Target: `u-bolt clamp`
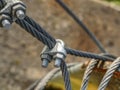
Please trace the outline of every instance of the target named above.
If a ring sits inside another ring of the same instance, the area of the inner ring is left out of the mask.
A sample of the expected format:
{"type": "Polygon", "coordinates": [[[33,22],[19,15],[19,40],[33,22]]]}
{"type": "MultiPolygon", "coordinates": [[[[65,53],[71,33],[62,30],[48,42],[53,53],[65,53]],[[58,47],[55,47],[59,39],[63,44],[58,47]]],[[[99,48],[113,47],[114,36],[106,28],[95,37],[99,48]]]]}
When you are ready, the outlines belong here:
{"type": "Polygon", "coordinates": [[[55,66],[56,67],[60,67],[62,60],[64,60],[65,59],[67,54],[65,49],[65,45],[63,41],[59,39],[56,40],[56,45],[54,46],[55,47],[50,50],[46,45],[44,48],[41,54],[41,58],[43,62],[42,65],[43,67],[47,67],[50,61],[51,63],[52,59],[55,61],[54,67],[55,66]]]}
{"type": "Polygon", "coordinates": [[[10,27],[12,22],[19,18],[20,19],[24,19],[26,11],[26,7],[24,3],[22,1],[18,0],[2,0],[0,4],[1,5],[0,8],[1,6],[0,11],[0,26],[5,28],[8,29],[10,28],[8,27],[10,27]]]}

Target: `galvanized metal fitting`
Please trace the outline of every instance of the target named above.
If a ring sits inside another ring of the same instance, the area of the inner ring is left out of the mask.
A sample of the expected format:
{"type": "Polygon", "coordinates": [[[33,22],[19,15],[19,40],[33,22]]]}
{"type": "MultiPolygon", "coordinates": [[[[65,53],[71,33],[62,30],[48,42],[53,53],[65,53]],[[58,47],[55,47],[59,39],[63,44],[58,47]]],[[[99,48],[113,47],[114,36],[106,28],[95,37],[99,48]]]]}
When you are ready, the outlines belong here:
{"type": "Polygon", "coordinates": [[[45,46],[42,51],[40,56],[42,61],[42,67],[46,68],[47,66],[48,68],[48,65],[51,61],[52,60],[52,56],[48,53],[50,50],[47,46],[45,46]]]}
{"type": "Polygon", "coordinates": [[[62,62],[62,60],[64,60],[67,54],[65,49],[65,45],[63,41],[59,39],[56,40],[56,45],[51,49],[49,49],[46,45],[44,48],[40,56],[41,56],[42,64],[43,67],[47,67],[48,65],[52,60],[52,58],[55,62],[54,66],[56,67],[60,67],[60,66],[62,62]]]}
{"type": "Polygon", "coordinates": [[[0,14],[0,26],[6,29],[9,29],[11,26],[12,21],[11,20],[10,16],[6,14],[0,14]]]}
{"type": "Polygon", "coordinates": [[[65,45],[63,41],[59,39],[57,39],[56,42],[56,44],[52,50],[50,51],[53,56],[53,58],[55,61],[54,67],[55,66],[56,67],[60,67],[60,66],[62,62],[62,60],[64,60],[65,59],[67,54],[65,49],[65,45]]]}
{"type": "MultiPolygon", "coordinates": [[[[24,19],[26,15],[26,8],[25,4],[18,0],[15,2],[14,3],[12,7],[12,15],[17,18],[22,19],[24,19]],[[18,3],[18,1],[19,1],[19,2],[18,3]]],[[[13,0],[13,1],[14,1],[15,0],[13,0]]]]}
{"type": "Polygon", "coordinates": [[[19,18],[19,19],[23,19],[26,15],[25,16],[26,12],[26,7],[24,3],[22,1],[18,0],[4,0],[6,3],[5,7],[2,9],[0,11],[1,14],[5,13],[9,14],[13,21],[14,21],[19,18]]]}

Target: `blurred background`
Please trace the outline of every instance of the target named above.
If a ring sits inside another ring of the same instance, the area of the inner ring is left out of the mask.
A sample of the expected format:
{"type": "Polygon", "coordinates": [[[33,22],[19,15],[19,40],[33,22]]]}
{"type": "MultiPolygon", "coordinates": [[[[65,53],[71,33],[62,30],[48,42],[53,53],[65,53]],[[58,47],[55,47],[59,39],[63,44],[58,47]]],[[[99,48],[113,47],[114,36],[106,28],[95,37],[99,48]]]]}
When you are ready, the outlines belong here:
{"type": "MultiPolygon", "coordinates": [[[[45,75],[46,73],[54,68],[52,63],[47,69],[42,68],[41,65],[40,55],[41,51],[44,46],[43,44],[22,29],[17,25],[13,23],[11,30],[5,30],[2,28],[0,28],[0,90],[23,90],[26,88],[36,80],[37,80],[45,75]]],[[[27,15],[31,17],[37,22],[48,32],[53,36],[56,38],[62,39],[67,44],[65,45],[78,50],[82,50],[97,53],[101,53],[94,43],[93,42],[89,37],[67,13],[53,0],[23,0],[23,2],[25,2],[27,6],[27,15]]],[[[120,37],[119,33],[120,25],[120,13],[119,0],[112,0],[116,2],[115,3],[110,0],[107,1],[109,2],[105,2],[98,0],[63,0],[76,14],[87,26],[98,38],[109,53],[119,56],[120,54],[120,37]]],[[[68,55],[66,62],[80,62],[85,60],[84,58],[80,58],[68,55]]]]}

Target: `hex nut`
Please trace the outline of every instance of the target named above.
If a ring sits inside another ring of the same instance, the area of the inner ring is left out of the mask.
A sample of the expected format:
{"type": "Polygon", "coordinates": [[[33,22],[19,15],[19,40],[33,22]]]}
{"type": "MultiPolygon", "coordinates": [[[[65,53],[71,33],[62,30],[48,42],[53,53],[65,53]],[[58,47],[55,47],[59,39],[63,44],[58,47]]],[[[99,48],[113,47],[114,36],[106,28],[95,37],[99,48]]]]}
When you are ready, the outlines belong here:
{"type": "Polygon", "coordinates": [[[63,59],[65,58],[65,55],[60,53],[56,53],[58,54],[55,54],[53,58],[56,59],[56,58],[63,59]]]}
{"type": "Polygon", "coordinates": [[[1,14],[0,17],[0,27],[3,27],[2,22],[4,20],[8,20],[10,23],[11,25],[12,22],[10,17],[9,16],[5,14],[1,14]]]}
{"type": "Polygon", "coordinates": [[[51,56],[48,54],[41,54],[41,60],[46,59],[50,62],[51,60],[51,56]]]}
{"type": "Polygon", "coordinates": [[[25,14],[26,12],[26,6],[20,3],[17,4],[12,7],[12,15],[17,18],[16,12],[19,10],[22,10],[25,14]]]}

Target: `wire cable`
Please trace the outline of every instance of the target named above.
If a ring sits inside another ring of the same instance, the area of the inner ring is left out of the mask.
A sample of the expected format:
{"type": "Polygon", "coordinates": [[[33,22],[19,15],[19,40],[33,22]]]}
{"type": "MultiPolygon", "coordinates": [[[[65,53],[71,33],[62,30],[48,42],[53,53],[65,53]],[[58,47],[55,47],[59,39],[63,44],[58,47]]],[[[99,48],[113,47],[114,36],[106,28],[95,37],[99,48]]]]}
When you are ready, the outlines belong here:
{"type": "Polygon", "coordinates": [[[86,69],[84,74],[81,86],[80,90],[87,90],[87,86],[88,86],[89,79],[93,71],[93,70],[98,62],[98,60],[93,59],[89,64],[86,69]]]}
{"type": "Polygon", "coordinates": [[[66,90],[72,90],[71,85],[69,72],[68,72],[66,64],[63,60],[60,67],[62,72],[62,76],[64,77],[65,86],[66,90]]]}
{"type": "MultiPolygon", "coordinates": [[[[49,48],[53,48],[55,44],[56,43],[53,43],[50,39],[45,36],[43,36],[45,35],[39,32],[39,31],[29,24],[30,23],[24,20],[18,20],[20,19],[16,20],[17,25],[18,24],[33,36],[43,43],[44,44],[48,46],[49,48]]],[[[67,53],[73,55],[87,58],[96,59],[106,61],[106,60],[109,61],[113,61],[114,59],[103,56],[100,56],[100,55],[88,52],[80,51],[69,48],[66,47],[65,50],[66,48],[67,53]]]]}
{"type": "Polygon", "coordinates": [[[56,41],[53,37],[48,34],[50,33],[48,33],[37,23],[31,18],[27,16],[26,16],[24,20],[28,22],[29,22],[29,24],[33,26],[35,29],[36,27],[36,31],[37,30],[43,34],[45,34],[43,35],[50,39],[53,43],[56,43],[56,41]]]}
{"type": "Polygon", "coordinates": [[[62,0],[54,0],[69,14],[69,15],[79,24],[90,37],[95,43],[98,47],[103,53],[107,53],[107,52],[104,48],[100,42],[96,37],[86,26],[74,13],[69,9],[71,8],[67,8],[69,7],[64,3],[63,4],[62,0]]]}
{"type": "Polygon", "coordinates": [[[116,59],[111,65],[104,76],[99,86],[98,90],[105,90],[105,89],[107,86],[110,80],[114,73],[118,68],[120,65],[120,57],[116,59]]]}
{"type": "Polygon", "coordinates": [[[44,44],[48,46],[50,49],[54,47],[55,43],[52,43],[50,39],[49,39],[37,30],[33,27],[26,21],[24,20],[18,20],[20,19],[16,20],[17,25],[18,24],[23,28],[25,28],[23,29],[30,33],[33,37],[35,37],[44,44]]]}

